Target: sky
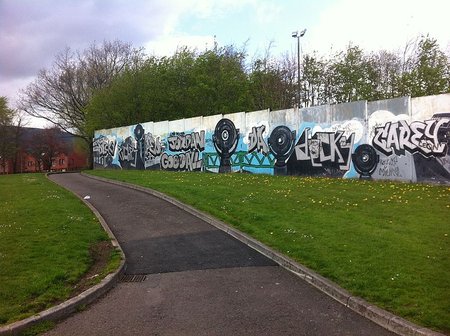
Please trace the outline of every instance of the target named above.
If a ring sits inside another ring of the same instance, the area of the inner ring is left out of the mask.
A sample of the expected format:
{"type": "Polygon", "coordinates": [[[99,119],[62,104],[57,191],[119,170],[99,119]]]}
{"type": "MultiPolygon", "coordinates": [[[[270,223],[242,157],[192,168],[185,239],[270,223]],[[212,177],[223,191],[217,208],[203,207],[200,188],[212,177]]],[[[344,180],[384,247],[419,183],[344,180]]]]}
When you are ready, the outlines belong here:
{"type": "MultiPolygon", "coordinates": [[[[302,53],[318,53],[325,56],[344,49],[351,43],[369,51],[387,50],[394,51],[403,49],[408,42],[422,35],[436,38],[442,49],[450,54],[450,1],[444,0],[278,0],[0,0],[0,96],[6,96],[13,109],[19,97],[19,92],[33,82],[39,70],[51,67],[56,55],[67,47],[81,52],[94,42],[100,43],[105,40],[118,40],[131,43],[134,47],[144,47],[147,54],[172,55],[178,46],[186,46],[202,50],[213,47],[215,40],[219,46],[232,45],[246,48],[249,58],[264,55],[270,45],[270,53],[275,57],[288,53],[297,54],[297,39],[292,37],[292,32],[306,29],[305,35],[300,39],[302,53]]],[[[42,122],[31,120],[29,126],[43,127],[42,122]]]]}

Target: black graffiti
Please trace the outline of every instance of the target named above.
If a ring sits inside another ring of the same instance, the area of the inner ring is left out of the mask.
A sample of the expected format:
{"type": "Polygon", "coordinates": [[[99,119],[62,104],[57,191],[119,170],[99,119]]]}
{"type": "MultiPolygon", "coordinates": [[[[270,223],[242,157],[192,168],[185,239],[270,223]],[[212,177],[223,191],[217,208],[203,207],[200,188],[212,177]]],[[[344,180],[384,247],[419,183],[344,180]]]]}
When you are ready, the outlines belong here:
{"type": "Polygon", "coordinates": [[[214,146],[220,158],[219,173],[227,173],[231,172],[231,157],[236,150],[240,136],[239,131],[231,120],[224,118],[217,123],[212,137],[214,146]]]}
{"type": "Polygon", "coordinates": [[[111,165],[115,153],[116,145],[116,140],[109,140],[106,136],[102,136],[93,140],[93,154],[94,164],[100,165],[104,167],[107,167],[111,165]]]}
{"type": "Polygon", "coordinates": [[[166,140],[168,140],[169,150],[174,152],[194,150],[196,149],[202,151],[205,149],[205,130],[200,132],[195,132],[188,134],[176,134],[171,136],[166,140]]]}
{"type": "Polygon", "coordinates": [[[190,171],[201,169],[202,163],[199,153],[205,149],[205,131],[201,131],[199,132],[193,132],[189,134],[181,133],[172,133],[170,137],[167,138],[168,147],[171,152],[183,152],[178,154],[174,154],[163,153],[161,156],[161,168],[167,170],[176,170],[181,171],[185,170],[190,171]]]}
{"type": "Polygon", "coordinates": [[[278,126],[272,131],[268,140],[268,144],[271,152],[274,156],[276,160],[274,167],[274,175],[287,175],[287,160],[291,155],[294,149],[296,132],[291,130],[286,126],[278,126]]]}
{"type": "Polygon", "coordinates": [[[353,146],[354,138],[354,134],[351,134],[349,138],[345,137],[343,131],[331,132],[317,132],[312,136],[310,136],[310,129],[306,128],[302,134],[295,148],[296,159],[299,161],[310,161],[312,167],[322,167],[328,164],[337,165],[340,170],[350,170],[351,154],[351,150],[353,146]]]}
{"type": "Polygon", "coordinates": [[[265,155],[269,154],[269,148],[265,140],[264,139],[263,134],[265,130],[265,127],[266,126],[262,125],[258,127],[252,127],[252,131],[249,134],[248,139],[249,141],[248,150],[249,154],[255,150],[265,155]]]}
{"type": "Polygon", "coordinates": [[[202,161],[199,156],[199,151],[192,151],[190,152],[182,153],[174,155],[170,155],[164,152],[161,156],[161,168],[168,170],[183,170],[192,171],[201,169],[202,161]]]}
{"type": "Polygon", "coordinates": [[[159,159],[164,148],[159,138],[155,138],[151,133],[146,133],[142,125],[138,124],[133,131],[134,137],[128,136],[118,147],[118,158],[122,168],[129,169],[147,169],[159,167],[159,159]]]}
{"type": "Polygon", "coordinates": [[[447,151],[448,142],[448,138],[444,137],[450,129],[450,119],[443,118],[438,120],[434,119],[423,121],[415,121],[408,125],[406,121],[400,121],[392,123],[388,121],[384,126],[375,128],[375,134],[372,142],[374,147],[379,151],[388,156],[393,154],[400,155],[405,155],[406,151],[413,154],[420,153],[425,157],[440,156],[445,156],[447,151]]]}
{"type": "Polygon", "coordinates": [[[395,156],[394,157],[383,159],[382,158],[379,162],[378,174],[382,177],[399,177],[400,175],[400,168],[398,164],[398,158],[399,157],[395,156]]]}
{"type": "Polygon", "coordinates": [[[158,139],[160,138],[156,138],[150,133],[148,133],[144,135],[145,158],[150,158],[160,156],[163,150],[162,142],[158,139]]]}
{"type": "Polygon", "coordinates": [[[143,159],[145,169],[159,167],[159,160],[164,148],[159,138],[155,138],[151,133],[145,133],[143,140],[144,145],[143,148],[143,152],[141,155],[143,159]]]}
{"type": "Polygon", "coordinates": [[[379,156],[376,151],[374,147],[368,144],[362,144],[357,147],[352,155],[353,165],[355,169],[360,175],[360,179],[371,179],[372,174],[374,173],[380,160],[379,156]]]}
{"type": "Polygon", "coordinates": [[[137,153],[138,151],[131,137],[127,137],[123,143],[122,143],[118,146],[118,150],[119,162],[121,163],[121,167],[124,168],[136,168],[136,163],[137,153]]]}

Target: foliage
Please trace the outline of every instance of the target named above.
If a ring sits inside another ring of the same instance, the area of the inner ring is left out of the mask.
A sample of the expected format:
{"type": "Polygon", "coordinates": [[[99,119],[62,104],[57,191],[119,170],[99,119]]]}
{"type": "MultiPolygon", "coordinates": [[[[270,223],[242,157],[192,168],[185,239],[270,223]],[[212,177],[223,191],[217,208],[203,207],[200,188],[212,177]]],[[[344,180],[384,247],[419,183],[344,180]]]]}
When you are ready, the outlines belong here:
{"type": "Polygon", "coordinates": [[[38,132],[30,139],[30,143],[27,144],[27,153],[34,157],[38,165],[39,165],[38,170],[41,171],[41,169],[46,171],[50,171],[53,162],[57,156],[63,153],[67,153],[66,144],[63,142],[60,129],[56,127],[51,127],[38,132]]]}
{"type": "MultiPolygon", "coordinates": [[[[105,42],[101,45],[94,44],[82,52],[73,52],[68,48],[58,55],[50,69],[42,69],[35,80],[23,93],[19,107],[31,115],[49,120],[62,129],[83,138],[90,148],[94,130],[133,124],[146,121],[157,121],[266,109],[282,109],[294,107],[297,93],[296,58],[291,55],[285,55],[278,59],[270,56],[270,46],[264,56],[249,61],[245,50],[229,46],[201,51],[180,48],[171,56],[144,56],[142,49],[135,49],[129,44],[118,41],[105,42]]],[[[367,54],[358,46],[350,44],[345,50],[326,57],[313,53],[304,55],[301,63],[300,94],[302,107],[362,100],[378,100],[406,95],[419,96],[450,92],[450,57],[440,50],[436,40],[428,36],[407,44],[403,53],[384,51],[367,54]]]]}
{"type": "Polygon", "coordinates": [[[20,138],[22,131],[23,120],[21,114],[16,110],[11,109],[8,105],[7,97],[0,96],[0,167],[4,170],[6,169],[6,165],[8,161],[12,162],[12,171],[16,172],[18,167],[17,156],[20,147],[20,138]]]}
{"type": "Polygon", "coordinates": [[[105,41],[101,45],[93,44],[82,52],[73,52],[69,47],[57,55],[51,68],[40,70],[35,81],[28,86],[22,93],[20,101],[19,108],[31,116],[45,119],[65,131],[82,138],[89,144],[92,138],[86,125],[86,107],[95,93],[103,88],[107,87],[115,76],[136,65],[142,60],[142,51],[134,48],[129,44],[118,41],[111,42],[105,41]]]}
{"type": "Polygon", "coordinates": [[[226,47],[215,50],[207,50],[199,54],[186,48],[179,49],[172,57],[150,57],[137,69],[129,69],[116,78],[109,87],[97,93],[93,98],[87,109],[89,126],[91,130],[148,121],[167,120],[220,113],[229,113],[242,110],[248,107],[247,78],[244,68],[242,52],[230,47],[226,47]]]}
{"type": "Polygon", "coordinates": [[[0,97],[0,165],[4,170],[6,166],[6,161],[14,155],[15,151],[14,144],[11,140],[13,137],[13,130],[12,126],[13,120],[13,110],[8,107],[7,97],[0,97]]]}
{"type": "MultiPolygon", "coordinates": [[[[194,116],[266,109],[282,109],[292,107],[296,97],[296,59],[286,54],[281,60],[270,56],[270,47],[263,57],[257,57],[249,63],[245,50],[237,50],[232,46],[216,48],[200,52],[181,47],[172,57],[150,56],[138,66],[121,73],[108,87],[96,93],[87,108],[90,130],[127,125],[145,121],[156,121],[186,118],[194,116]]],[[[383,50],[377,53],[366,54],[359,46],[349,45],[346,50],[336,53],[328,59],[315,53],[303,56],[301,83],[301,106],[309,106],[347,102],[358,100],[375,100],[386,99],[408,94],[413,96],[439,94],[450,91],[449,59],[440,49],[435,39],[423,37],[415,44],[408,45],[403,55],[383,50]]]]}
{"type": "Polygon", "coordinates": [[[0,304],[0,324],[6,324],[35,314],[59,301],[66,299],[70,296],[77,282],[89,268],[92,262],[88,248],[97,242],[107,240],[108,237],[90,210],[72,194],[49,181],[41,174],[0,175],[0,238],[0,304]]]}
{"type": "Polygon", "coordinates": [[[435,39],[425,38],[419,41],[418,47],[414,56],[414,67],[411,74],[413,78],[413,82],[411,86],[411,96],[419,96],[443,93],[449,90],[449,73],[450,65],[448,59],[443,52],[439,50],[439,46],[435,39]]]}
{"type": "Polygon", "coordinates": [[[133,183],[161,191],[177,198],[230,224],[336,282],[354,294],[417,323],[446,332],[450,332],[450,317],[448,313],[450,293],[448,282],[450,275],[450,260],[447,255],[450,236],[450,188],[446,186],[434,186],[417,184],[322,178],[305,178],[239,174],[173,173],[160,171],[106,170],[94,170],[91,174],[133,183]]]}

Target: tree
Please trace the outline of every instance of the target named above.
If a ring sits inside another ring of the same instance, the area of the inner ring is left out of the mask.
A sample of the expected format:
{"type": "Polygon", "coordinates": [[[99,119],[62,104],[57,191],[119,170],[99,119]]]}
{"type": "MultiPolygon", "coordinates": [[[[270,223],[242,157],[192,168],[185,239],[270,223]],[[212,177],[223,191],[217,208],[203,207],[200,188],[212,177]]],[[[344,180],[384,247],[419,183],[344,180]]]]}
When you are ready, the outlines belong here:
{"type": "Polygon", "coordinates": [[[37,131],[31,138],[31,142],[27,144],[27,153],[34,157],[38,165],[38,170],[50,171],[53,163],[56,158],[61,154],[67,152],[66,144],[63,142],[61,130],[57,127],[52,127],[37,131]]]}
{"type": "Polygon", "coordinates": [[[0,165],[5,171],[6,167],[7,161],[11,159],[15,152],[15,148],[13,140],[14,136],[13,129],[13,121],[14,111],[8,107],[7,97],[0,96],[0,165]]]}
{"type": "Polygon", "coordinates": [[[95,92],[107,87],[112,81],[114,77],[128,69],[137,65],[143,58],[142,49],[133,49],[130,44],[117,41],[112,42],[104,41],[101,45],[93,44],[82,52],[72,52],[69,47],[56,56],[53,66],[49,69],[40,70],[35,81],[28,86],[22,93],[19,105],[20,109],[32,116],[44,119],[65,131],[81,138],[91,147],[92,135],[86,123],[86,108],[95,92]]]}
{"type": "Polygon", "coordinates": [[[303,69],[302,74],[302,105],[307,107],[310,106],[325,104],[329,102],[330,98],[327,93],[330,85],[327,79],[327,74],[329,66],[329,62],[316,54],[311,55],[305,55],[302,64],[303,69]]]}
{"type": "MultiPolygon", "coordinates": [[[[152,55],[138,66],[127,70],[116,76],[111,85],[96,92],[87,109],[91,129],[109,128],[147,121],[171,120],[201,115],[265,109],[282,109],[292,107],[295,101],[296,91],[296,61],[292,56],[286,55],[278,59],[270,56],[270,45],[263,57],[257,57],[248,64],[245,50],[239,50],[230,45],[219,49],[216,45],[214,49],[201,52],[184,47],[179,49],[173,56],[159,58],[152,55]]],[[[411,43],[405,50],[404,55],[386,51],[367,54],[358,46],[349,45],[346,50],[327,58],[321,56],[316,53],[304,55],[302,63],[301,96],[301,106],[310,106],[348,102],[358,100],[375,100],[392,98],[411,93],[417,77],[414,72],[417,67],[411,52],[415,50],[411,43]]],[[[448,73],[443,75],[448,84],[449,78],[448,73]]]]}
{"type": "Polygon", "coordinates": [[[346,51],[336,55],[337,60],[331,64],[332,83],[331,98],[332,98],[331,103],[339,103],[348,102],[366,99],[370,99],[376,85],[373,81],[375,76],[375,70],[372,65],[365,56],[362,49],[357,46],[349,45],[346,51]]]}
{"type": "Polygon", "coordinates": [[[436,39],[433,39],[427,36],[422,38],[419,42],[416,52],[414,62],[415,67],[412,73],[413,81],[411,88],[411,96],[419,96],[432,95],[444,93],[449,91],[449,75],[448,71],[450,66],[449,61],[445,54],[440,50],[436,39]]]}
{"type": "Polygon", "coordinates": [[[179,48],[174,55],[169,57],[159,57],[151,56],[136,68],[128,69],[115,78],[111,85],[96,93],[87,108],[89,128],[94,129],[107,128],[147,121],[171,120],[202,115],[210,115],[220,113],[229,113],[246,110],[250,107],[249,86],[244,64],[245,57],[244,52],[231,47],[217,48],[200,52],[186,48],[179,48]]]}
{"type": "Polygon", "coordinates": [[[5,170],[7,162],[11,162],[13,174],[18,171],[18,158],[20,147],[20,138],[23,130],[24,122],[23,116],[17,111],[8,107],[8,101],[6,97],[1,96],[0,99],[0,166],[5,170]]]}
{"type": "Polygon", "coordinates": [[[382,50],[376,53],[371,53],[368,57],[368,61],[373,69],[371,81],[374,85],[372,93],[370,96],[370,100],[377,100],[393,98],[400,96],[398,82],[401,75],[401,71],[402,63],[401,58],[398,54],[384,50],[382,50]]]}
{"type": "Polygon", "coordinates": [[[253,60],[249,75],[250,92],[252,100],[252,109],[256,110],[260,110],[268,108],[275,109],[284,109],[292,106],[296,95],[296,63],[292,56],[288,54],[283,55],[281,59],[278,60],[270,56],[270,45],[264,57],[253,60]]]}

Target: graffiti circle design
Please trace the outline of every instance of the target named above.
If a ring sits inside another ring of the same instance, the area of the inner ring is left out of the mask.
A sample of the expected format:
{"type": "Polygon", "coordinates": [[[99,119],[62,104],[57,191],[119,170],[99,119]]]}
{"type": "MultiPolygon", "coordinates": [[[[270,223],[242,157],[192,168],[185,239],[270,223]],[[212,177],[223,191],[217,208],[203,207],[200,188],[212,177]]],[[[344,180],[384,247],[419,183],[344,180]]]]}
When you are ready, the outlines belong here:
{"type": "Polygon", "coordinates": [[[144,135],[144,131],[145,133],[143,126],[140,124],[139,124],[135,127],[134,131],[135,139],[138,140],[142,139],[144,135]]]}
{"type": "Polygon", "coordinates": [[[229,133],[228,130],[224,130],[222,133],[222,139],[223,141],[227,141],[229,137],[229,133]]]}
{"type": "Polygon", "coordinates": [[[377,155],[376,151],[373,146],[367,144],[363,144],[358,146],[355,150],[354,154],[352,156],[353,162],[355,169],[360,175],[365,176],[371,176],[375,170],[377,166],[379,160],[379,156],[377,155]]]}
{"type": "Polygon", "coordinates": [[[231,120],[227,119],[221,119],[216,125],[213,139],[216,146],[218,150],[222,153],[228,153],[232,148],[236,146],[237,139],[238,139],[237,135],[237,131],[234,124],[231,120]]]}
{"type": "Polygon", "coordinates": [[[284,157],[287,157],[290,153],[292,149],[294,141],[291,130],[285,126],[277,126],[272,132],[270,136],[268,141],[269,147],[271,151],[277,159],[284,157]]]}

